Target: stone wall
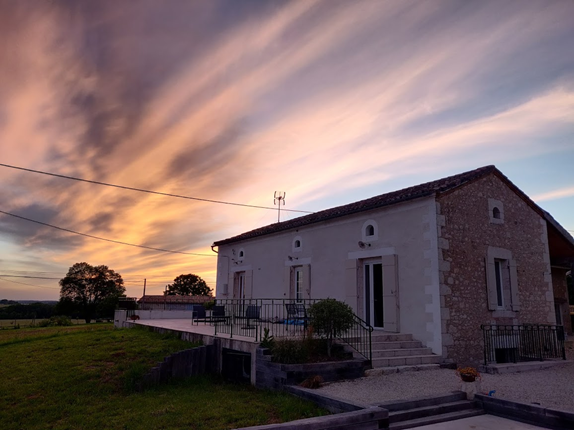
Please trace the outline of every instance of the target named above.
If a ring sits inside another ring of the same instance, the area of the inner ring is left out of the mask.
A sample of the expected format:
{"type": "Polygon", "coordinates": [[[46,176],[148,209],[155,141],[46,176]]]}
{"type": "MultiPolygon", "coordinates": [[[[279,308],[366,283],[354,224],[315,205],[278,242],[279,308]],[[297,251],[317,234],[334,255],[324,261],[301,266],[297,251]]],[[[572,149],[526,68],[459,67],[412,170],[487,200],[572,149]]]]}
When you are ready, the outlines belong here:
{"type": "Polygon", "coordinates": [[[460,365],[477,364],[483,359],[483,344],[480,324],[513,324],[534,323],[555,324],[555,318],[546,222],[499,178],[492,174],[437,198],[437,218],[443,350],[443,357],[460,365]],[[520,309],[488,310],[487,271],[486,258],[490,247],[509,250],[516,265],[517,286],[520,309]],[[493,204],[500,206],[501,211],[500,218],[493,220],[493,204]]]}
{"type": "Polygon", "coordinates": [[[208,346],[201,346],[194,348],[181,351],[167,356],[163,361],[152,368],[142,379],[140,386],[142,388],[164,383],[174,378],[183,378],[208,373],[216,373],[217,369],[213,364],[214,362],[213,357],[215,353],[215,346],[210,345],[208,346]]]}
{"type": "Polygon", "coordinates": [[[278,390],[282,390],[284,386],[298,384],[311,377],[318,375],[322,377],[325,382],[329,382],[346,379],[355,379],[364,376],[365,361],[357,359],[336,362],[320,363],[296,364],[285,364],[272,362],[268,350],[264,348],[258,348],[256,352],[256,386],[260,388],[265,388],[278,390]]]}

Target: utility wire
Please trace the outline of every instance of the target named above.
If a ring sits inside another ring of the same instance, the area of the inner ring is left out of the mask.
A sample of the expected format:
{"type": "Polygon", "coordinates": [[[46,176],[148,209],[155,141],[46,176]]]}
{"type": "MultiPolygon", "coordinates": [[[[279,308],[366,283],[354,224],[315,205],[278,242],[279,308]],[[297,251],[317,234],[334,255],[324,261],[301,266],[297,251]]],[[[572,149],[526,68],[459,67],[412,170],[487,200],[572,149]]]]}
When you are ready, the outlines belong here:
{"type": "Polygon", "coordinates": [[[0,277],[20,278],[36,279],[53,280],[58,280],[62,278],[45,277],[35,276],[33,276],[15,275],[5,274],[0,274],[0,277]]]}
{"type": "Polygon", "coordinates": [[[133,244],[125,242],[100,237],[79,232],[45,223],[28,218],[3,211],[0,210],[0,213],[20,219],[46,226],[70,233],[79,235],[91,238],[118,244],[152,250],[169,253],[170,253],[199,256],[203,256],[216,257],[216,255],[210,254],[206,254],[186,252],[169,250],[160,248],[156,248],[143,245],[133,244]]]}
{"type": "MultiPolygon", "coordinates": [[[[172,197],[199,201],[245,207],[270,210],[276,210],[276,208],[272,207],[261,206],[237,203],[200,198],[167,193],[143,189],[96,181],[47,172],[0,163],[0,166],[19,170],[51,176],[94,184],[118,188],[127,190],[172,197]]],[[[302,213],[314,213],[309,211],[296,210],[292,209],[283,209],[283,211],[302,213]]]]}
{"type": "Polygon", "coordinates": [[[4,278],[0,277],[3,281],[12,283],[30,286],[38,288],[49,289],[61,289],[57,287],[47,287],[29,284],[21,282],[9,280],[4,278]]]}

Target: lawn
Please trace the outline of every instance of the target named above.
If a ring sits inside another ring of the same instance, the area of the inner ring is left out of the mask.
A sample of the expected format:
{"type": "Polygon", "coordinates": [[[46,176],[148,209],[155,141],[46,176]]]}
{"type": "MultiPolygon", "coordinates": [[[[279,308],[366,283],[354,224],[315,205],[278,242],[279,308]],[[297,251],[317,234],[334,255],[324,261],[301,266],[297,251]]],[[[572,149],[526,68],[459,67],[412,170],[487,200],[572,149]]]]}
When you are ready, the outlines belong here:
{"type": "Polygon", "coordinates": [[[161,335],[141,329],[116,330],[110,323],[67,327],[0,330],[0,429],[121,429],[223,429],[293,420],[327,413],[312,404],[285,394],[258,390],[250,386],[226,383],[216,377],[205,376],[176,381],[142,392],[135,392],[131,388],[143,372],[172,352],[188,348],[190,344],[169,336],[161,335]]]}

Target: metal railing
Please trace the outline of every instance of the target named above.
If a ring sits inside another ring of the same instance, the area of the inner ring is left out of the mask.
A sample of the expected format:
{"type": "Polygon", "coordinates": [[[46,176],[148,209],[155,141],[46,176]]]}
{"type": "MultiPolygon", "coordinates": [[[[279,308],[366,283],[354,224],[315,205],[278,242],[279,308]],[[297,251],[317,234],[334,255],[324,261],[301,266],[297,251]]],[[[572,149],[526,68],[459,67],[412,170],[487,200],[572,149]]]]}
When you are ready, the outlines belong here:
{"type": "Polygon", "coordinates": [[[553,325],[525,325],[481,325],[484,343],[484,363],[501,363],[531,361],[542,361],[546,359],[566,359],[564,343],[564,327],[553,325]]]}
{"type": "Polygon", "coordinates": [[[267,328],[269,336],[279,337],[298,337],[305,336],[309,323],[309,319],[306,312],[309,306],[319,300],[309,299],[297,301],[284,299],[216,299],[217,306],[224,306],[226,316],[214,322],[216,334],[220,333],[229,334],[231,338],[236,335],[253,338],[257,341],[261,341],[267,328]],[[290,309],[287,305],[298,304],[301,311],[295,314],[289,313],[290,309]]]}
{"type": "Polygon", "coordinates": [[[354,315],[354,323],[350,330],[338,339],[347,344],[365,358],[371,363],[372,359],[372,339],[371,335],[374,329],[367,323],[356,315],[354,315]]]}
{"type": "MultiPolygon", "coordinates": [[[[253,338],[257,341],[261,341],[267,330],[269,336],[276,338],[289,338],[304,337],[312,334],[312,322],[307,313],[309,307],[321,299],[308,299],[296,301],[292,299],[216,299],[217,306],[223,306],[225,310],[225,318],[214,319],[215,334],[222,333],[232,336],[241,336],[253,338]]],[[[337,339],[348,345],[371,362],[372,355],[371,336],[373,328],[359,317],[354,314],[354,325],[343,335],[337,339]]]]}

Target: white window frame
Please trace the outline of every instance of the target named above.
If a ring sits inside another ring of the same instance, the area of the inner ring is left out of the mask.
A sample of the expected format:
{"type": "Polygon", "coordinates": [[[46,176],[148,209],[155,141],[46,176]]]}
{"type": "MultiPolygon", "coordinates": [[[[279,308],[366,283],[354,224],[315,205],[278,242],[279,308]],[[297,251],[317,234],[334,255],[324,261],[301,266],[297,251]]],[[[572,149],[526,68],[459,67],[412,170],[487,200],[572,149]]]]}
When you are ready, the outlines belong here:
{"type": "Polygon", "coordinates": [[[378,225],[374,220],[370,219],[363,223],[361,232],[362,234],[362,241],[365,242],[371,242],[375,241],[379,239],[379,230],[378,225]],[[367,230],[368,226],[372,226],[373,228],[373,234],[371,235],[367,235],[367,230]]]}

